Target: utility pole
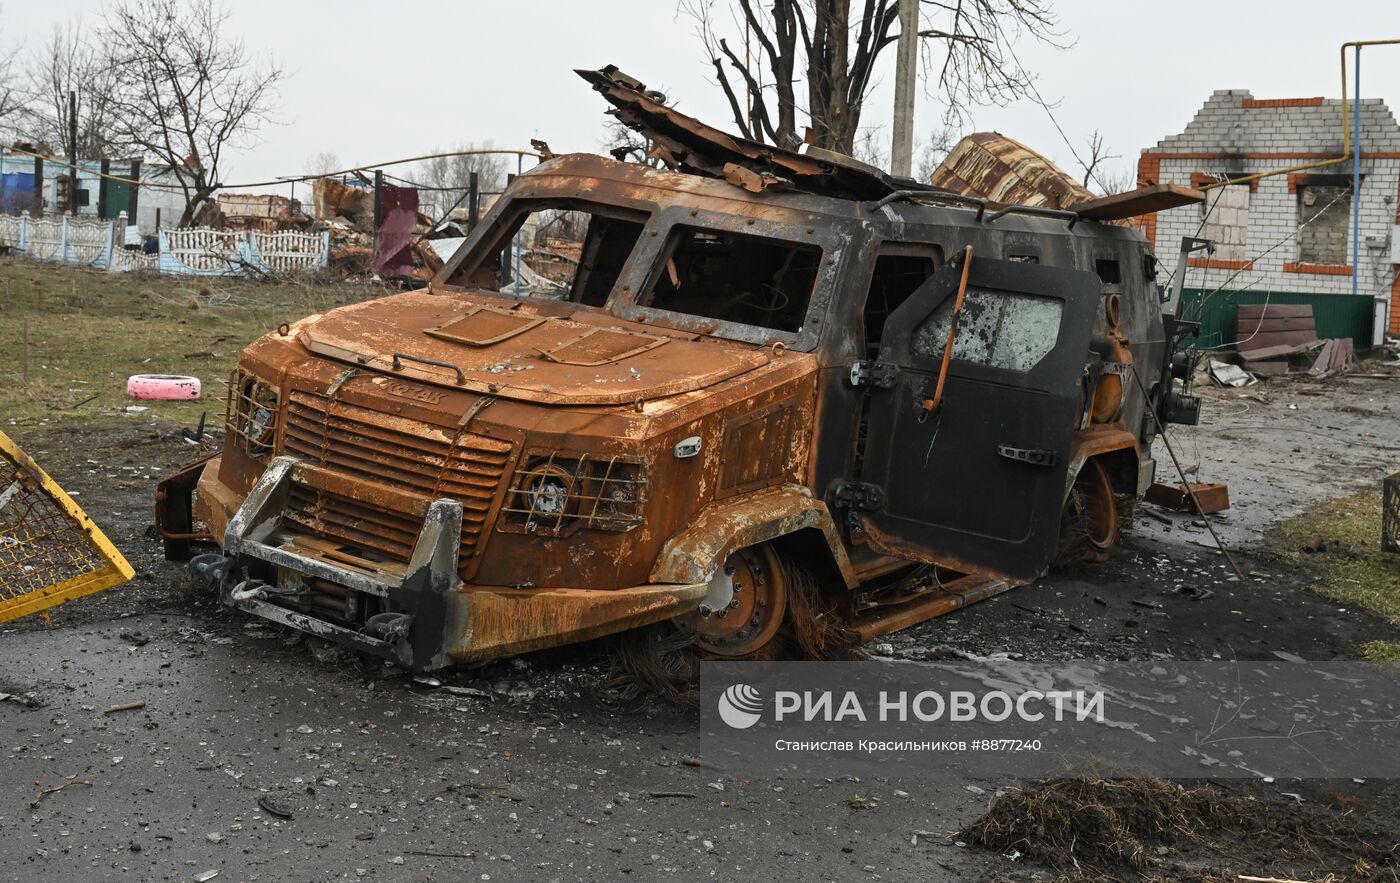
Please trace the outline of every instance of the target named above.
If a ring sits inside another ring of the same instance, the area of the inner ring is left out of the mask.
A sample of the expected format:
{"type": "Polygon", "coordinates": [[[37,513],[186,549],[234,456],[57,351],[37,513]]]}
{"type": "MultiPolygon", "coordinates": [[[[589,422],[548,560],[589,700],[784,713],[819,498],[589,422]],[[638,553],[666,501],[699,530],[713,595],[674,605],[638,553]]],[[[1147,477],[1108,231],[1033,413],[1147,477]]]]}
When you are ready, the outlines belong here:
{"type": "Polygon", "coordinates": [[[900,32],[898,37],[893,122],[893,141],[891,153],[891,173],[896,176],[910,177],[912,173],[913,143],[914,139],[913,121],[917,72],[918,23],[919,0],[899,0],[900,32]]]}
{"type": "Polygon", "coordinates": [[[472,170],[469,174],[468,189],[468,231],[473,230],[479,221],[480,201],[479,173],[472,170]]]}
{"type": "Polygon", "coordinates": [[[78,126],[77,113],[77,100],[76,91],[69,91],[69,175],[68,210],[70,214],[74,215],[78,214],[78,186],[77,141],[78,126]]]}
{"type": "Polygon", "coordinates": [[[373,200],[372,204],[373,222],[373,259],[377,260],[379,256],[379,242],[383,208],[382,203],[381,189],[383,185],[383,174],[382,169],[375,169],[373,180],[373,200]]]}

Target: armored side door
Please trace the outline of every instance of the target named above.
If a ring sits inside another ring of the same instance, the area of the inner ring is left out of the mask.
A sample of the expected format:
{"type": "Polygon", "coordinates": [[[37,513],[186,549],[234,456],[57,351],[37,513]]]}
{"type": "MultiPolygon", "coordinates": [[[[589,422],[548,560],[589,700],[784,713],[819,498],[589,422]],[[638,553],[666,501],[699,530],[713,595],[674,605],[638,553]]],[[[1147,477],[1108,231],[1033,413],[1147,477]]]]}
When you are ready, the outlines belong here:
{"type": "Polygon", "coordinates": [[[1081,406],[1081,386],[1101,282],[1093,273],[973,256],[943,396],[936,410],[928,411],[948,337],[963,265],[962,258],[949,263],[912,294],[887,320],[877,365],[863,367],[870,394],[865,462],[860,480],[847,494],[855,528],[875,550],[903,557],[944,562],[958,568],[1025,582],[1043,574],[1057,543],[1070,448],[1081,406]]]}

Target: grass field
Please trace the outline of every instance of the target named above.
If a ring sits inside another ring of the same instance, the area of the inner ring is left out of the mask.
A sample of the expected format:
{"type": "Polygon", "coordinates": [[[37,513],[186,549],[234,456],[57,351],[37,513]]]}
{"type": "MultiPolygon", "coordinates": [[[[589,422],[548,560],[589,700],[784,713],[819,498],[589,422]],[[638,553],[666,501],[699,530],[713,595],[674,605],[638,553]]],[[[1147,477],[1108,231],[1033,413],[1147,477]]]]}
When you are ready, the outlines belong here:
{"type": "Polygon", "coordinates": [[[4,257],[0,261],[0,428],[126,419],[122,406],[143,405],[149,409],[141,414],[193,425],[206,410],[212,421],[221,415],[224,386],[242,346],[282,324],[335,306],[388,293],[374,286],[321,280],[275,282],[112,273],[4,257]],[[199,402],[136,402],[126,398],[126,378],[135,373],[182,374],[200,377],[205,393],[199,402]]]}
{"type": "MultiPolygon", "coordinates": [[[[1318,569],[1322,578],[1319,587],[1321,593],[1340,602],[1370,610],[1400,625],[1400,555],[1380,551],[1382,495],[1379,487],[1324,504],[1304,515],[1286,522],[1278,528],[1275,539],[1276,552],[1290,564],[1318,569]]],[[[1400,661],[1400,643],[1375,642],[1362,647],[1365,657],[1377,661],[1400,661]]]]}

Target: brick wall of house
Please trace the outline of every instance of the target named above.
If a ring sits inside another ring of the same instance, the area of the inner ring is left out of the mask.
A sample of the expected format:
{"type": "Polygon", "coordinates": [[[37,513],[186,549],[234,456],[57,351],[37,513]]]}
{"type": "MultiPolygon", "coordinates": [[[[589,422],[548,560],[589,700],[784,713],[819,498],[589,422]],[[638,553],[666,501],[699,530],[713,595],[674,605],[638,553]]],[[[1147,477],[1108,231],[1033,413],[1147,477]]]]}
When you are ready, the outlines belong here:
{"type": "MultiPolygon", "coordinates": [[[[1207,204],[1221,200],[1210,220],[1210,233],[1222,242],[1214,259],[1193,259],[1187,284],[1191,287],[1287,292],[1348,294],[1352,291],[1350,193],[1344,194],[1344,212],[1333,212],[1308,225],[1299,238],[1300,199],[1331,200],[1338,191],[1326,185],[1349,184],[1350,162],[1261,179],[1251,185],[1232,185],[1222,198],[1219,189],[1207,192],[1207,204]],[[1308,249],[1343,255],[1341,263],[1308,263],[1308,249]]],[[[1216,91],[1183,132],[1168,137],[1144,152],[1139,164],[1140,176],[1153,182],[1195,185],[1222,175],[1233,178],[1337,156],[1343,153],[1341,101],[1321,98],[1258,100],[1245,90],[1216,91]]],[[[1381,99],[1362,99],[1362,139],[1359,291],[1385,299],[1400,289],[1396,265],[1390,263],[1389,239],[1400,212],[1400,127],[1381,99]],[[1367,248],[1368,235],[1379,247],[1367,248]]],[[[1173,267],[1182,236],[1200,235],[1204,206],[1189,206],[1158,213],[1154,223],[1145,226],[1160,260],[1173,267]]],[[[1391,333],[1400,333],[1400,301],[1398,297],[1389,314],[1391,333]]]]}

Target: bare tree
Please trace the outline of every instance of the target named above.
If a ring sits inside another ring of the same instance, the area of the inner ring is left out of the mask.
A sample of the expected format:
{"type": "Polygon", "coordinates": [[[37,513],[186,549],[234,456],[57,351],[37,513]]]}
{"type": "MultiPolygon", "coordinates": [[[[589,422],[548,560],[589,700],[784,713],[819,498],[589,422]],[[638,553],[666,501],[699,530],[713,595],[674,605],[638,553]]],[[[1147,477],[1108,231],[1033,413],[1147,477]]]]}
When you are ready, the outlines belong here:
{"type": "Polygon", "coordinates": [[[16,133],[22,131],[22,116],[30,97],[16,73],[14,65],[20,49],[13,47],[0,48],[0,129],[7,133],[16,133]]]}
{"type": "Polygon", "coordinates": [[[79,19],[54,27],[47,42],[35,48],[25,59],[31,95],[26,131],[29,137],[51,149],[58,156],[66,158],[73,149],[70,122],[70,92],[77,94],[78,107],[76,153],[79,159],[101,159],[111,156],[116,138],[111,104],[115,80],[114,70],[97,47],[100,35],[93,41],[79,19]]]}
{"type": "Polygon", "coordinates": [[[241,41],[224,35],[227,13],[212,0],[122,0],[107,15],[106,50],[115,80],[111,103],[118,144],[140,151],[165,166],[183,192],[186,204],[178,225],[188,226],[220,185],[220,170],[226,146],[246,141],[269,118],[276,88],[284,75],[279,67],[254,65],[241,41]]]}
{"type": "Polygon", "coordinates": [[[312,175],[325,175],[342,169],[341,161],[336,153],[328,151],[321,151],[308,156],[306,160],[306,173],[312,175]]]}
{"type": "Polygon", "coordinates": [[[948,126],[937,126],[930,130],[929,135],[916,144],[917,162],[915,173],[915,180],[927,183],[932,179],[934,173],[951,151],[959,139],[952,128],[948,126]]]}
{"type": "Polygon", "coordinates": [[[888,139],[883,133],[883,126],[870,126],[861,128],[857,133],[850,155],[861,162],[879,169],[884,169],[888,167],[889,156],[886,146],[888,139]]]}
{"type": "Polygon", "coordinates": [[[445,210],[455,205],[465,205],[471,174],[476,172],[481,191],[494,192],[503,189],[507,171],[506,160],[504,154],[472,153],[468,151],[489,150],[493,147],[490,141],[481,145],[466,143],[453,148],[457,155],[435,157],[417,164],[410,176],[431,194],[431,202],[445,210]]]}
{"type": "Polygon", "coordinates": [[[1137,170],[1132,164],[1123,164],[1110,169],[1100,168],[1095,174],[1095,180],[1098,184],[1099,194],[1105,196],[1128,192],[1137,188],[1137,170]]]}
{"type": "Polygon", "coordinates": [[[1103,137],[1096,128],[1090,136],[1088,148],[1089,158],[1087,162],[1081,161],[1084,168],[1083,186],[1087,187],[1099,179],[1095,172],[1109,160],[1122,159],[1120,154],[1108,154],[1103,137]]]}
{"type": "MultiPolygon", "coordinates": [[[[749,0],[681,0],[680,8],[697,22],[697,31],[738,128],[746,137],[783,146],[797,145],[799,112],[810,120],[813,145],[849,154],[854,151],[864,104],[872,84],[877,60],[898,38],[898,0],[773,0],[765,7],[749,0]],[[716,11],[721,4],[730,15],[732,29],[716,11]]],[[[927,80],[943,98],[945,119],[961,121],[970,106],[1036,95],[1031,77],[1012,56],[1013,42],[1022,35],[1056,45],[1058,19],[1047,0],[922,0],[919,34],[927,80]]]]}

